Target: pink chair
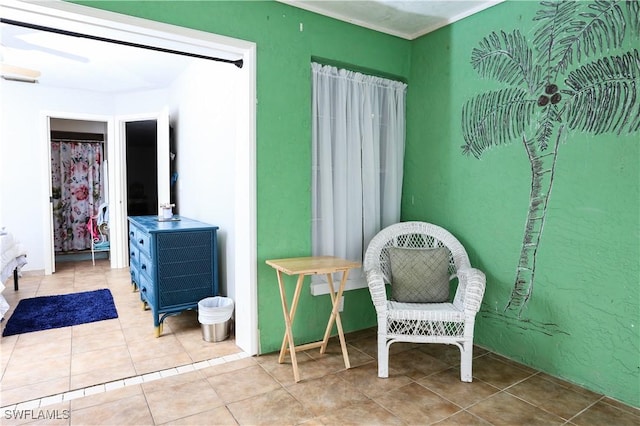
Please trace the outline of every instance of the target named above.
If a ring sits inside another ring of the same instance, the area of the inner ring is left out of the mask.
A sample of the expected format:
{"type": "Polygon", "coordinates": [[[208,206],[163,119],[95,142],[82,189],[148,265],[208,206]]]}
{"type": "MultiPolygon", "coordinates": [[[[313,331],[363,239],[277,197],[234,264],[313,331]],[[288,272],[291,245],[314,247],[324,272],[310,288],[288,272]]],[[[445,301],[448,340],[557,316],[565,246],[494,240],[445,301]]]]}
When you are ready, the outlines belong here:
{"type": "Polygon", "coordinates": [[[98,214],[94,216],[90,216],[87,223],[87,227],[91,240],[92,263],[95,265],[95,252],[108,252],[110,249],[110,244],[108,238],[108,204],[102,204],[98,210],[98,214]]]}

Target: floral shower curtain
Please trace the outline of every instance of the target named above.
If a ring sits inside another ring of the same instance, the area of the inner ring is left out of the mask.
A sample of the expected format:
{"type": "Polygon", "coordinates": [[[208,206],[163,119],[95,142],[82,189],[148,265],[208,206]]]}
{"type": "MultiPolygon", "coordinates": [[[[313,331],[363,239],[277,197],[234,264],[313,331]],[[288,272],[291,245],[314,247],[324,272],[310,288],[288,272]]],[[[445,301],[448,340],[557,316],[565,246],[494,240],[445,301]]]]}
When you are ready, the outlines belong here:
{"type": "Polygon", "coordinates": [[[87,224],[89,217],[97,214],[97,210],[103,201],[104,186],[102,176],[103,150],[103,144],[98,142],[60,141],[53,140],[52,145],[52,182],[53,204],[54,242],[54,251],[59,252],[90,249],[91,245],[87,224]]]}

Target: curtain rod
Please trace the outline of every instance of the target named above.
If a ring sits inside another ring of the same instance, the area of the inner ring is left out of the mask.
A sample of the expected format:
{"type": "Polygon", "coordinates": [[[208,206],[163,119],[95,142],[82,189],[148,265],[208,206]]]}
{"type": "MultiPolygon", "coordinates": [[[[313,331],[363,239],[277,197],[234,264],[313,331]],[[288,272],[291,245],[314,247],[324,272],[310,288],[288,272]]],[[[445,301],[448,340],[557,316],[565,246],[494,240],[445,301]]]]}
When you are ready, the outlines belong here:
{"type": "Polygon", "coordinates": [[[96,143],[94,142],[104,143],[105,135],[101,133],[93,133],[72,131],[52,130],[50,133],[51,142],[85,142],[96,143]]]}
{"type": "Polygon", "coordinates": [[[106,42],[133,47],[141,48],[149,50],[186,56],[200,59],[204,59],[233,64],[239,68],[243,68],[243,59],[235,60],[226,59],[186,52],[141,44],[85,34],[44,26],[22,22],[4,18],[0,18],[0,22],[12,25],[59,34],[76,37],[106,42]]]}
{"type": "Polygon", "coordinates": [[[51,138],[51,143],[81,143],[100,144],[104,144],[104,140],[91,140],[79,139],[57,138],[51,138]]]}

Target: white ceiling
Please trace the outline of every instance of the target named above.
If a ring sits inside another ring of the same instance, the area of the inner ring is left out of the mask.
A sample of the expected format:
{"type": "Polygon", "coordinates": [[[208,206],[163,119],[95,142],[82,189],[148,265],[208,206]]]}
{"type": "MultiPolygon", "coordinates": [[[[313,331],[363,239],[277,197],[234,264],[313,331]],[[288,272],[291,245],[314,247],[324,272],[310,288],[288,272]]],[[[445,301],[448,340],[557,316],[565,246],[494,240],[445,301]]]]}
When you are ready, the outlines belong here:
{"type": "Polygon", "coordinates": [[[347,22],[399,37],[411,40],[471,15],[499,3],[505,0],[473,0],[469,1],[455,0],[444,1],[438,0],[346,0],[342,1],[330,0],[278,0],[281,2],[347,22]]]}
{"type": "Polygon", "coordinates": [[[83,38],[43,31],[2,23],[0,29],[2,63],[39,71],[38,83],[43,86],[95,91],[105,93],[117,93],[164,88],[168,87],[186,68],[195,59],[174,54],[160,52],[83,38]]]}
{"type": "MultiPolygon", "coordinates": [[[[173,54],[153,51],[64,35],[0,23],[0,62],[39,71],[38,84],[45,86],[71,88],[109,93],[149,90],[168,87],[192,61],[204,61],[173,54]]],[[[496,4],[504,0],[481,1],[387,0],[368,1],[352,0],[337,1],[333,0],[279,0],[283,3],[406,39],[413,39],[496,4]]]]}

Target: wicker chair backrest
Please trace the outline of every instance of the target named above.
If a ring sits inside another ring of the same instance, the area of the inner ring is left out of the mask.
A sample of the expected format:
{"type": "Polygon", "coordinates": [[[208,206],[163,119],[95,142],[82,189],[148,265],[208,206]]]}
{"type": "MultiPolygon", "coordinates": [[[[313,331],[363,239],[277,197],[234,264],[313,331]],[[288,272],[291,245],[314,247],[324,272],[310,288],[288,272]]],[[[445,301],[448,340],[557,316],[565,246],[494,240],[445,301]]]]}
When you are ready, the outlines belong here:
{"type": "Polygon", "coordinates": [[[388,251],[389,247],[412,248],[428,248],[445,247],[449,252],[449,272],[452,277],[456,275],[458,269],[471,266],[466,251],[462,245],[450,232],[439,226],[423,222],[402,222],[389,226],[381,231],[371,240],[365,254],[364,265],[365,272],[375,268],[382,272],[386,283],[391,283],[391,271],[388,251]]]}

